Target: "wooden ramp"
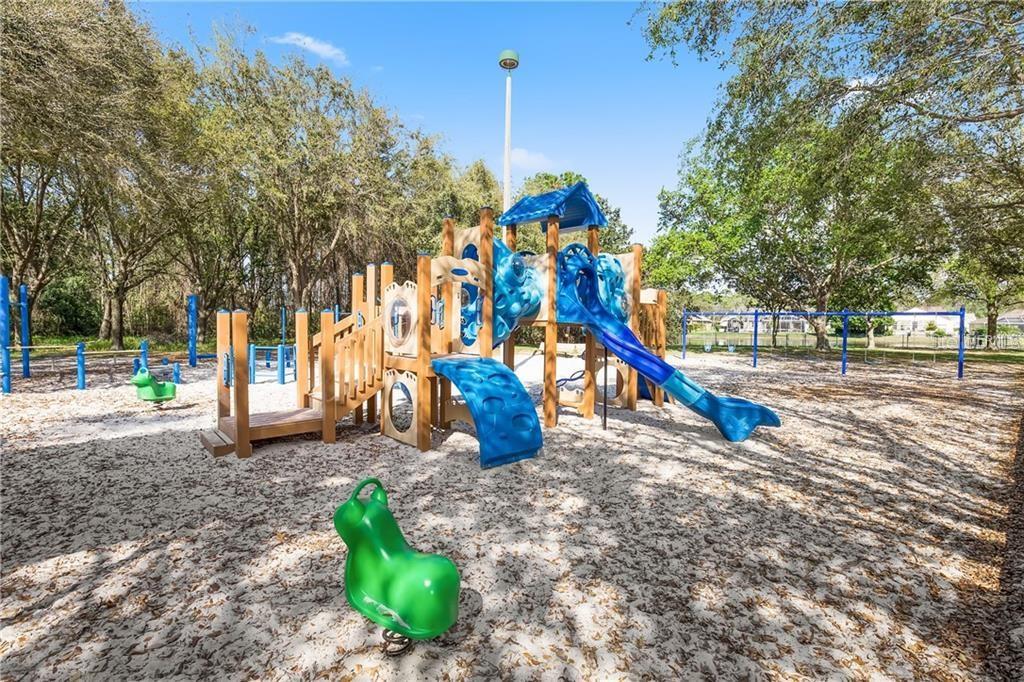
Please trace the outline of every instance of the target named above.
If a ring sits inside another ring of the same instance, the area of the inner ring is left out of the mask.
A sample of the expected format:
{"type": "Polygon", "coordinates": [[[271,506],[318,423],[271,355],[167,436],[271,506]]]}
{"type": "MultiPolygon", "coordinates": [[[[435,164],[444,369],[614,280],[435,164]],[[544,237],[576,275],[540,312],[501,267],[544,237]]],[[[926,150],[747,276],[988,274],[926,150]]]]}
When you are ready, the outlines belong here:
{"type": "MultiPolygon", "coordinates": [[[[309,433],[321,433],[322,417],[319,410],[307,408],[297,408],[283,411],[256,413],[249,415],[249,442],[281,437],[309,433]]],[[[236,431],[236,419],[232,416],[220,418],[217,429],[201,432],[200,438],[205,448],[215,456],[225,455],[235,450],[236,431]]]]}

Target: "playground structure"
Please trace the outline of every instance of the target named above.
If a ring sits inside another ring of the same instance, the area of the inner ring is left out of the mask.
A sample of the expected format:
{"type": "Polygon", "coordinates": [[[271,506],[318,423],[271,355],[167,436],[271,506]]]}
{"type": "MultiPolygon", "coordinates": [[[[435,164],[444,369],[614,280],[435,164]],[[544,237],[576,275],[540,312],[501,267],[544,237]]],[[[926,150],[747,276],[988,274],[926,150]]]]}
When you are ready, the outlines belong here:
{"type": "Polygon", "coordinates": [[[432,428],[445,429],[458,419],[475,425],[482,467],[494,466],[533,456],[543,445],[539,418],[528,394],[514,372],[514,330],[523,325],[544,328],[543,423],[548,429],[557,426],[559,406],[577,410],[584,418],[593,418],[597,394],[598,352],[611,351],[617,376],[616,404],[632,410],[643,391],[661,406],[666,395],[714,422],[727,440],[744,440],[759,425],[778,426],[778,417],[769,409],[746,400],[714,396],[665,362],[665,293],[641,288],[642,248],[638,245],[622,255],[599,254],[599,229],[607,222],[584,182],[565,188],[521,200],[498,219],[506,227],[505,241],[496,239],[493,210],[481,209],[479,225],[459,230],[451,219],[443,221],[441,255],[417,257],[416,281],[394,282],[391,264],[372,265],[352,278],[352,312],[340,319],[330,308],[320,312],[320,332],[310,336],[308,312],[296,311],[296,408],[249,415],[247,313],[222,311],[217,314],[217,427],[200,435],[204,446],[215,455],[250,456],[253,442],[283,436],[318,432],[324,442],[335,442],[337,421],[350,414],[356,424],[377,421],[380,399],[380,432],[423,451],[430,450],[432,428]],[[582,326],[587,333],[581,391],[560,391],[557,373],[558,325],[582,326]],[[545,233],[546,252],[538,255],[515,253],[517,225],[538,221],[545,233]],[[405,427],[395,421],[396,392],[409,397],[412,421],[405,427]],[[559,251],[560,233],[587,231],[587,245],[573,242],[559,251]],[[491,357],[503,342],[502,363],[491,357]],[[453,399],[453,386],[459,390],[462,400],[453,399]],[[637,334],[654,347],[649,351],[637,334]]]}
{"type": "MultiPolygon", "coordinates": [[[[813,311],[777,311],[771,312],[758,310],[750,311],[689,311],[684,309],[681,322],[681,356],[684,361],[687,354],[690,318],[694,316],[714,320],[714,317],[753,318],[751,337],[752,367],[757,367],[759,358],[759,330],[761,321],[775,316],[807,319],[811,317],[838,318],[842,319],[840,354],[840,372],[843,376],[848,372],[849,356],[849,324],[851,317],[877,318],[911,316],[918,314],[913,312],[887,311],[852,311],[848,310],[819,312],[813,311]]],[[[967,338],[966,309],[962,305],[958,310],[934,312],[928,314],[935,316],[949,316],[958,318],[957,350],[957,378],[962,380],[964,375],[965,357],[967,338]]],[[[730,352],[734,352],[734,346],[729,346],[730,352]]],[[[705,345],[705,351],[711,350],[705,345]]]]}

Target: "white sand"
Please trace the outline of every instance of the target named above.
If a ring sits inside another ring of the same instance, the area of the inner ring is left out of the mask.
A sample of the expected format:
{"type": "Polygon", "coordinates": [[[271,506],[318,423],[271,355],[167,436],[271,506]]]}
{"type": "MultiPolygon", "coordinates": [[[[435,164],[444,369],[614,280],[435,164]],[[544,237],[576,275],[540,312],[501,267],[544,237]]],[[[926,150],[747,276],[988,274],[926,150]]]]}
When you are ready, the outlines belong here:
{"type": "MultiPolygon", "coordinates": [[[[284,679],[583,678],[999,678],[1024,650],[1024,616],[1007,608],[1024,587],[1001,583],[1016,427],[1024,402],[1019,369],[973,366],[960,384],[951,365],[855,366],[841,379],[832,364],[767,360],[755,371],[739,357],[688,358],[690,375],[719,391],[757,399],[777,409],[784,425],[741,444],[724,443],[713,427],[681,407],[610,410],[608,429],[564,413],[538,458],[484,472],[477,464],[477,444],[467,428],[435,436],[435,450],[424,455],[361,427],[342,427],[335,446],[300,438],[263,445],[250,460],[209,457],[196,434],[213,423],[214,385],[210,370],[186,370],[177,403],[160,412],[136,401],[131,386],[51,391],[45,378],[0,401],[2,448],[2,608],[0,612],[0,672],[5,679],[140,678],[284,679]],[[331,524],[332,512],[361,478],[372,474],[385,481],[396,517],[411,545],[452,557],[463,576],[463,617],[452,633],[392,660],[377,653],[378,630],[345,604],[341,577],[346,550],[331,524]]],[[[251,390],[254,410],[291,406],[294,387],[267,383],[251,390]]],[[[539,377],[539,358],[533,358],[519,374],[539,377]]],[[[1012,556],[1023,568],[1019,522],[1012,556]]],[[[566,376],[574,362],[559,360],[566,376]]]]}

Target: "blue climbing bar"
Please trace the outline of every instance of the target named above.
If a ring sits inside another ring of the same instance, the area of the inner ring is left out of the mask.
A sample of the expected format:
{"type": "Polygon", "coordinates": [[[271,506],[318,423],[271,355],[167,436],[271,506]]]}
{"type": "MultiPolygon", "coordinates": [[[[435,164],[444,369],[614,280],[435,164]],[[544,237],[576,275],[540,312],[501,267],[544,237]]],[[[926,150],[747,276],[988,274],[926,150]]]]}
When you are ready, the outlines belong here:
{"type": "Polygon", "coordinates": [[[27,284],[20,284],[19,289],[20,336],[22,375],[25,379],[31,376],[30,363],[30,348],[31,344],[29,308],[29,297],[27,284]]]}
{"type": "Polygon", "coordinates": [[[190,367],[196,367],[198,358],[197,349],[198,323],[198,300],[196,295],[188,295],[187,300],[188,326],[188,363],[190,367]]]}
{"type": "Polygon", "coordinates": [[[964,373],[965,349],[965,338],[966,334],[965,315],[965,307],[961,306],[959,310],[959,324],[958,345],[957,378],[962,380],[964,373]]]}
{"type": "Polygon", "coordinates": [[[140,345],[140,354],[139,358],[140,362],[140,367],[144,368],[148,370],[149,368],[148,362],[149,356],[149,344],[148,340],[144,339],[140,345]]]}
{"type": "Polygon", "coordinates": [[[81,341],[76,344],[76,359],[77,377],[76,388],[83,391],[86,387],[85,349],[85,343],[81,341]]]}
{"type": "Polygon", "coordinates": [[[3,394],[9,394],[11,390],[10,321],[10,298],[9,279],[5,276],[0,276],[0,347],[0,355],[2,359],[0,369],[2,373],[2,390],[3,394]]]}
{"type": "MultiPolygon", "coordinates": [[[[279,384],[283,384],[286,383],[285,372],[285,350],[286,346],[282,343],[277,346],[277,379],[279,384]]],[[[282,307],[282,314],[284,309],[282,307]]]]}
{"type": "Polygon", "coordinates": [[[845,309],[842,314],[843,319],[842,334],[842,349],[841,374],[843,375],[847,374],[848,350],[849,314],[845,309]]]}

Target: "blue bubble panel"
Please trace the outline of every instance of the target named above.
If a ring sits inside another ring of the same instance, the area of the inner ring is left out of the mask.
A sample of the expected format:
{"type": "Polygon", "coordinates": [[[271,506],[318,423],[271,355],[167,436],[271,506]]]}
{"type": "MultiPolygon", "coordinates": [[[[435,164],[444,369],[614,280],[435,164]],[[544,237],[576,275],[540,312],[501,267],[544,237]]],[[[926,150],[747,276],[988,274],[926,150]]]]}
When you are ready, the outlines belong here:
{"type": "Polygon", "coordinates": [[[432,367],[438,375],[450,380],[463,395],[473,419],[480,448],[480,464],[483,469],[534,457],[543,445],[541,426],[533,403],[524,387],[514,373],[503,364],[493,359],[473,356],[446,356],[432,360],[432,367]]]}

